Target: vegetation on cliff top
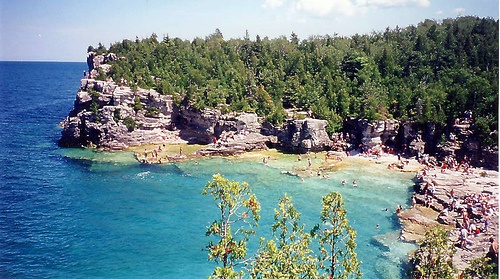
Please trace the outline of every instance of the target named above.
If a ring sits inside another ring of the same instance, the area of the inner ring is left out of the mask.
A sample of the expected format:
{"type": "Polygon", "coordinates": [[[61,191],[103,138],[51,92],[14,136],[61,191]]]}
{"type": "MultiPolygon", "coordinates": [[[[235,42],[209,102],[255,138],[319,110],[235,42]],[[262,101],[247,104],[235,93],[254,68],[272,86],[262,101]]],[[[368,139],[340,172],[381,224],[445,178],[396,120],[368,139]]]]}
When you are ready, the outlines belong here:
{"type": "Polygon", "coordinates": [[[471,112],[476,135],[486,144],[496,144],[498,120],[498,21],[488,18],[461,17],[440,22],[427,20],[415,26],[391,29],[380,32],[349,37],[329,36],[315,36],[301,41],[293,32],[289,38],[283,37],[273,39],[257,37],[252,41],[248,34],[243,38],[225,40],[219,30],[203,39],[198,37],[190,41],[166,36],[160,40],[155,34],[141,40],[126,40],[112,44],[107,50],[101,43],[97,49],[90,46],[88,50],[100,53],[111,52],[122,58],[113,62],[109,74],[115,80],[126,79],[143,88],[153,88],[163,94],[173,94],[178,104],[194,104],[196,108],[217,107],[227,110],[252,111],[274,123],[283,122],[285,108],[295,108],[312,111],[315,116],[329,121],[328,132],[338,130],[346,117],[356,117],[374,120],[390,118],[436,124],[438,128],[450,127],[456,118],[463,118],[466,112],[471,112]]]}

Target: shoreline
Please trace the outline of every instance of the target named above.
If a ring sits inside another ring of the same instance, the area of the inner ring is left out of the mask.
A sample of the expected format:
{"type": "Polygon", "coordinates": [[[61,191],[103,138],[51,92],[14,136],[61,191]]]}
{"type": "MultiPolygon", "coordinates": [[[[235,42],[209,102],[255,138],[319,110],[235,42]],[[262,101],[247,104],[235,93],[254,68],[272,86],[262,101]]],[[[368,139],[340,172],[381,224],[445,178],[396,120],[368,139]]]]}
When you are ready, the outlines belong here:
{"type": "Polygon", "coordinates": [[[490,238],[494,238],[498,243],[498,222],[499,214],[498,201],[499,175],[497,171],[485,170],[479,168],[459,169],[445,169],[437,167],[428,167],[417,173],[415,179],[416,180],[415,191],[412,198],[412,206],[398,214],[402,227],[402,233],[401,238],[405,241],[418,243],[423,238],[426,231],[436,226],[440,226],[450,231],[449,241],[454,244],[456,251],[453,257],[453,263],[459,273],[469,266],[469,262],[477,258],[484,257],[490,248],[490,238]],[[468,233],[463,241],[461,235],[464,227],[468,233]]]}
{"type": "Polygon", "coordinates": [[[498,240],[498,218],[499,214],[498,201],[498,182],[499,172],[492,170],[484,170],[480,168],[470,168],[466,171],[462,170],[448,169],[443,170],[438,167],[430,167],[420,163],[414,157],[398,159],[398,155],[383,153],[377,156],[351,152],[350,157],[344,152],[321,151],[302,154],[287,153],[274,149],[266,149],[229,155],[202,155],[196,152],[207,145],[193,145],[181,140],[175,141],[169,140],[168,144],[145,145],[128,148],[127,152],[134,152],[134,156],[139,163],[161,163],[208,159],[212,157],[238,158],[262,161],[262,163],[272,165],[282,160],[293,164],[290,170],[283,170],[281,174],[297,176],[303,180],[309,177],[321,176],[328,179],[328,174],[336,171],[353,160],[364,162],[369,165],[375,164],[387,167],[388,171],[410,172],[415,174],[415,184],[411,207],[402,210],[397,214],[401,227],[400,239],[406,242],[418,244],[427,230],[435,226],[442,226],[450,231],[449,242],[460,243],[460,230],[464,225],[462,212],[467,208],[467,203],[471,203],[472,197],[481,197],[485,200],[477,200],[478,205],[482,201],[486,201],[488,205],[488,231],[485,233],[484,215],[478,214],[471,218],[475,228],[479,229],[479,233],[471,232],[463,248],[457,244],[456,252],[453,258],[454,265],[460,273],[469,265],[470,260],[485,256],[488,251],[490,236],[498,240]],[[443,209],[450,206],[453,201],[449,193],[452,192],[458,206],[454,210],[448,211],[448,216],[443,216],[443,209]],[[433,194],[431,199],[422,190],[426,184],[433,184],[433,194]]]}

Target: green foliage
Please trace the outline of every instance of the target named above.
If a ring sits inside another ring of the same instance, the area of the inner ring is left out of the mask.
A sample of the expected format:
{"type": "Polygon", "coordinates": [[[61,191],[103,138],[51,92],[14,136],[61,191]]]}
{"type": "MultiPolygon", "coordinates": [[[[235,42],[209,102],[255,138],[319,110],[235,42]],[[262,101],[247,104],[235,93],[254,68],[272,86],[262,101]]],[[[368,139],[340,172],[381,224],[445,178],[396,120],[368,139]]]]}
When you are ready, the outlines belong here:
{"type": "Polygon", "coordinates": [[[131,132],[137,127],[137,123],[136,122],[132,117],[128,116],[124,118],[123,122],[124,124],[127,128],[129,132],[131,132]]]}
{"type": "Polygon", "coordinates": [[[300,223],[300,214],[294,206],[291,198],[285,194],[278,202],[278,207],[274,211],[274,222],[271,226],[273,234],[273,239],[267,241],[261,237],[259,249],[253,258],[247,257],[247,243],[250,236],[254,234],[260,218],[260,205],[255,195],[251,191],[247,183],[232,181],[219,174],[214,174],[212,180],[205,185],[202,194],[211,196],[218,209],[218,217],[207,227],[206,236],[211,238],[206,248],[208,252],[208,259],[219,264],[212,273],[211,278],[242,278],[245,274],[244,270],[236,266],[242,263],[250,264],[246,269],[250,278],[360,278],[361,274],[355,251],[355,238],[356,232],[349,226],[341,194],[331,193],[323,198],[323,209],[321,215],[321,225],[317,225],[310,234],[304,231],[304,224],[300,223]],[[309,247],[314,236],[319,240],[321,254],[317,258],[309,247]],[[322,275],[318,270],[326,270],[322,275]]]}
{"type": "Polygon", "coordinates": [[[134,99],[134,103],[133,108],[136,113],[144,108],[143,107],[143,106],[139,97],[137,96],[135,96],[134,99]]]}
{"type": "Polygon", "coordinates": [[[474,122],[474,131],[478,136],[481,142],[485,145],[493,145],[497,143],[498,143],[498,132],[494,133],[494,132],[497,128],[498,122],[496,122],[494,118],[490,116],[491,117],[477,117],[474,122]]]}
{"type": "Polygon", "coordinates": [[[332,192],[322,198],[321,224],[315,226],[311,234],[318,239],[320,248],[319,263],[320,267],[325,271],[325,277],[332,278],[361,278],[360,263],[358,262],[355,250],[356,246],[355,240],[356,234],[355,230],[349,225],[342,197],[339,193],[332,192]]]}
{"type": "Polygon", "coordinates": [[[88,91],[87,91],[90,95],[93,100],[95,100],[100,97],[100,92],[97,91],[93,89],[88,89],[88,91]]]}
{"type": "Polygon", "coordinates": [[[497,279],[499,274],[495,271],[498,271],[498,265],[494,263],[490,263],[488,259],[484,257],[479,258],[475,259],[470,262],[469,267],[466,268],[464,272],[464,278],[471,279],[497,279]]]}
{"type": "Polygon", "coordinates": [[[420,248],[416,252],[413,260],[414,268],[412,272],[411,271],[412,278],[444,278],[442,279],[450,278],[454,278],[455,268],[453,265],[452,258],[455,252],[454,244],[448,241],[449,232],[444,229],[439,227],[436,227],[426,232],[425,237],[420,244],[420,248]]]}
{"type": "Polygon", "coordinates": [[[160,111],[157,107],[153,106],[148,106],[145,114],[148,117],[152,117],[157,116],[160,111]]]}
{"type": "Polygon", "coordinates": [[[97,68],[98,74],[95,79],[98,80],[105,81],[107,77],[106,73],[101,69],[103,68],[97,68]]]}
{"type": "MultiPolygon", "coordinates": [[[[283,108],[296,108],[303,111],[311,109],[318,116],[329,120],[329,131],[333,133],[338,127],[339,119],[350,117],[360,117],[374,120],[394,117],[400,120],[433,123],[439,128],[450,125],[456,117],[462,117],[465,111],[472,111],[475,117],[486,119],[487,124],[480,121],[477,133],[483,140],[483,144],[495,144],[494,140],[488,140],[486,135],[488,128],[492,133],[498,127],[498,55],[499,49],[498,20],[467,16],[439,21],[427,20],[417,25],[350,37],[328,36],[315,36],[299,41],[297,35],[272,39],[256,36],[255,41],[249,38],[225,40],[219,29],[205,38],[196,38],[191,41],[166,36],[161,40],[154,34],[141,40],[124,40],[111,45],[109,51],[122,58],[114,61],[108,74],[115,80],[126,79],[134,91],[138,88],[155,88],[163,94],[173,94],[176,104],[193,104],[198,108],[226,106],[231,110],[252,111],[276,123],[281,122],[283,108]]],[[[93,51],[105,51],[101,44],[97,49],[89,47],[93,51]]]]}
{"type": "Polygon", "coordinates": [[[207,229],[206,236],[213,237],[206,247],[209,253],[207,259],[217,262],[221,266],[217,266],[211,277],[214,278],[238,278],[243,276],[243,271],[237,271],[236,267],[240,262],[246,258],[247,250],[247,242],[250,235],[255,234],[254,228],[258,225],[260,205],[255,196],[251,192],[249,185],[245,182],[239,183],[235,181],[231,181],[219,174],[214,174],[212,181],[208,182],[204,188],[202,194],[211,196],[218,208],[220,215],[207,229]],[[236,224],[243,224],[236,228],[236,224]]]}
{"type": "Polygon", "coordinates": [[[121,120],[121,116],[120,114],[121,110],[120,108],[116,108],[113,112],[113,120],[117,123],[121,120]]]}
{"type": "Polygon", "coordinates": [[[317,278],[318,276],[316,265],[316,261],[309,246],[311,242],[311,236],[303,231],[305,225],[300,223],[300,214],[292,204],[292,199],[285,194],[280,200],[274,216],[275,223],[271,227],[275,238],[266,242],[262,238],[259,251],[249,273],[251,278],[317,278]]]}
{"type": "Polygon", "coordinates": [[[94,116],[98,116],[99,112],[99,106],[97,102],[93,101],[92,102],[90,105],[90,110],[94,116]]]}

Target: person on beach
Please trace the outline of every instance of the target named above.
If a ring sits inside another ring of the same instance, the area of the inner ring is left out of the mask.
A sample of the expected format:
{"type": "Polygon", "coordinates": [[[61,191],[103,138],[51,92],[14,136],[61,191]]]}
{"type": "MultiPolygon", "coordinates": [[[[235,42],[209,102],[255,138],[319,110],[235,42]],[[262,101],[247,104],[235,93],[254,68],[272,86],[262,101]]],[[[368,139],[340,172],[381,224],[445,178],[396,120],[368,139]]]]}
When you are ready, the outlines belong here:
{"type": "Polygon", "coordinates": [[[484,228],[483,230],[486,234],[488,231],[488,226],[489,228],[490,219],[488,215],[485,219],[484,224],[484,228]]]}
{"type": "Polygon", "coordinates": [[[448,214],[449,212],[447,207],[445,207],[439,214],[439,216],[448,217],[448,214]]]}
{"type": "Polygon", "coordinates": [[[451,191],[449,193],[451,199],[454,199],[454,189],[451,189],[451,191]]]}
{"type": "MultiPolygon", "coordinates": [[[[492,236],[490,239],[490,245],[488,253],[486,254],[486,258],[489,259],[488,263],[495,263],[497,266],[498,264],[498,252],[499,246],[498,248],[498,243],[492,236]]],[[[498,268],[497,271],[498,273],[498,268]]]]}
{"type": "Polygon", "coordinates": [[[460,242],[460,247],[465,250],[467,243],[468,230],[464,227],[462,227],[461,231],[460,229],[460,234],[459,238],[460,242]]]}

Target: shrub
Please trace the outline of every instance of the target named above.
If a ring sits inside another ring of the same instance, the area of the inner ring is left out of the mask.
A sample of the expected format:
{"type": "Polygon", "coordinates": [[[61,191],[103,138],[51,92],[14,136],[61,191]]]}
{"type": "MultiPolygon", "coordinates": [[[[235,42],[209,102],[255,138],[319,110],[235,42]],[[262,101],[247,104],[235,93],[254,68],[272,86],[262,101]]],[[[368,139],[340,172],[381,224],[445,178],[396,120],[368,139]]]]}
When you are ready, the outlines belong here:
{"type": "Polygon", "coordinates": [[[148,105],[147,110],[145,114],[147,117],[151,117],[156,116],[158,115],[160,111],[157,107],[153,106],[149,106],[148,105]]]}
{"type": "Polygon", "coordinates": [[[137,123],[132,117],[128,116],[123,121],[124,124],[127,128],[129,132],[131,132],[137,127],[137,123]]]}
{"type": "Polygon", "coordinates": [[[137,95],[134,99],[134,103],[133,108],[136,113],[140,110],[144,109],[143,108],[143,106],[141,102],[139,97],[137,95]]]}
{"type": "Polygon", "coordinates": [[[120,110],[121,112],[120,108],[116,108],[113,113],[113,119],[117,124],[121,119],[120,110]]]}

